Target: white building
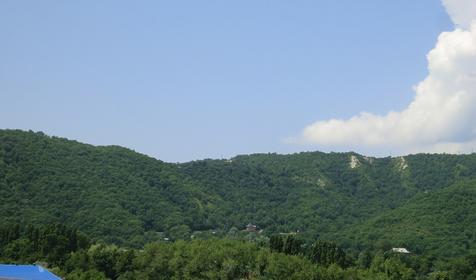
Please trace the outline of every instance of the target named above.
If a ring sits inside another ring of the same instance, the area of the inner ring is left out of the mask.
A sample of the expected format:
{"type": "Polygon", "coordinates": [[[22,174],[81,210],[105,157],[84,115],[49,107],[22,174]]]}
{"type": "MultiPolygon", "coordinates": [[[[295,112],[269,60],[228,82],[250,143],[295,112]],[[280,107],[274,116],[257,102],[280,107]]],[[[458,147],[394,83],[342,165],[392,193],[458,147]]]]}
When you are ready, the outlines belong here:
{"type": "Polygon", "coordinates": [[[408,254],[412,253],[405,248],[392,248],[392,250],[391,251],[395,253],[398,253],[408,254]]]}

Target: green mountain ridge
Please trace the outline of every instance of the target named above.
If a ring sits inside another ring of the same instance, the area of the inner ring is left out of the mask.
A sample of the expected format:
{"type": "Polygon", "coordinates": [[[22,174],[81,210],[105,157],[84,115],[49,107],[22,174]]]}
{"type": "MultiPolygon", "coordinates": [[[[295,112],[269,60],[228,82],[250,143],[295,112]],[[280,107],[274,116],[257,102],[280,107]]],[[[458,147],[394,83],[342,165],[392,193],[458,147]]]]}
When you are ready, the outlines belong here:
{"type": "Polygon", "coordinates": [[[446,188],[430,193],[419,194],[410,201],[395,209],[389,211],[370,219],[361,225],[357,225],[347,230],[347,238],[356,240],[363,241],[363,248],[370,248],[375,247],[374,241],[392,242],[396,245],[411,248],[415,253],[436,252],[439,256],[454,257],[476,251],[476,204],[476,180],[466,180],[456,183],[446,188]]]}
{"type": "MultiPolygon", "coordinates": [[[[38,133],[15,130],[0,130],[0,216],[2,224],[17,222],[39,224],[51,222],[61,222],[75,226],[94,238],[118,244],[136,247],[164,236],[174,239],[187,238],[194,231],[218,230],[226,232],[233,228],[241,229],[248,223],[255,223],[267,234],[299,231],[302,238],[335,240],[347,248],[357,248],[364,245],[401,246],[407,244],[418,251],[444,254],[444,249],[454,245],[456,255],[472,249],[473,236],[467,240],[468,245],[463,245],[461,231],[473,220],[470,204],[460,203],[454,212],[449,199],[440,200],[440,197],[451,196],[461,184],[471,186],[476,173],[476,155],[421,154],[395,158],[370,158],[354,153],[332,153],[310,152],[289,155],[261,154],[238,156],[228,160],[203,160],[178,164],[166,163],[118,146],[94,146],[38,133]],[[406,224],[424,225],[418,235],[412,234],[417,227],[397,228],[402,221],[406,224]],[[464,217],[454,224],[446,217],[464,217]],[[434,242],[443,240],[446,246],[435,246],[434,242]],[[438,238],[432,233],[432,229],[439,229],[438,238]],[[432,216],[424,223],[419,219],[432,216]],[[440,230],[440,225],[445,225],[445,231],[440,230]],[[440,213],[434,209],[447,209],[440,213]]],[[[474,192],[468,190],[467,195],[470,202],[476,198],[474,192]]]]}

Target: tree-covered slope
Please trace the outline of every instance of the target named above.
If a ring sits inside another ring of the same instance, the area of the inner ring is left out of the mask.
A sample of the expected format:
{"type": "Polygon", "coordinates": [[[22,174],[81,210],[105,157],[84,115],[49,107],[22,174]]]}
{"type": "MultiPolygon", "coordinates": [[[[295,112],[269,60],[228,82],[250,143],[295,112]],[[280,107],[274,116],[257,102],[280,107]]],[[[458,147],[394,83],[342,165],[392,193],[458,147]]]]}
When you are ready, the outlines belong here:
{"type": "Polygon", "coordinates": [[[184,176],[177,171],[177,167],[116,146],[97,147],[37,133],[3,130],[0,135],[0,222],[5,223],[20,221],[35,223],[61,222],[77,226],[95,238],[102,238],[109,242],[139,244],[144,243],[145,236],[167,230],[175,226],[186,224],[191,227],[200,228],[207,210],[206,206],[212,198],[203,196],[201,191],[184,176]]]}
{"type": "MultiPolygon", "coordinates": [[[[302,153],[289,155],[261,154],[234,157],[230,160],[203,160],[180,164],[166,163],[118,146],[98,147],[38,133],[15,130],[0,130],[0,223],[20,222],[37,224],[59,222],[75,226],[92,237],[115,243],[138,246],[148,241],[164,237],[187,238],[195,231],[215,231],[226,232],[234,228],[242,229],[248,223],[255,223],[267,234],[298,231],[302,237],[311,240],[319,239],[336,240],[346,247],[353,247],[375,237],[367,236],[350,230],[358,228],[364,232],[382,225],[368,222],[385,213],[392,215],[411,205],[408,203],[426,195],[438,196],[454,183],[470,179],[476,175],[476,155],[432,155],[424,154],[393,158],[369,158],[353,153],[302,153]]],[[[399,239],[393,238],[390,242],[398,243],[399,239]]],[[[386,223],[389,228],[394,223],[386,223]]]]}
{"type": "Polygon", "coordinates": [[[472,177],[476,172],[476,157],[472,155],[417,155],[394,158],[369,158],[353,153],[323,153],[315,152],[289,155],[263,154],[237,157],[230,160],[207,160],[183,164],[181,169],[210,192],[221,197],[221,208],[226,214],[218,224],[237,225],[252,221],[270,232],[286,232],[298,230],[311,239],[318,237],[331,240],[340,239],[343,230],[359,224],[386,211],[397,208],[420,193],[431,193],[462,179],[472,177]]]}
{"type": "Polygon", "coordinates": [[[355,245],[360,244],[362,248],[374,248],[378,246],[391,245],[405,247],[417,253],[423,253],[432,252],[440,256],[453,257],[476,251],[476,180],[469,180],[455,183],[449,187],[430,193],[419,194],[412,200],[393,210],[388,211],[362,224],[346,230],[347,236],[355,245]]]}

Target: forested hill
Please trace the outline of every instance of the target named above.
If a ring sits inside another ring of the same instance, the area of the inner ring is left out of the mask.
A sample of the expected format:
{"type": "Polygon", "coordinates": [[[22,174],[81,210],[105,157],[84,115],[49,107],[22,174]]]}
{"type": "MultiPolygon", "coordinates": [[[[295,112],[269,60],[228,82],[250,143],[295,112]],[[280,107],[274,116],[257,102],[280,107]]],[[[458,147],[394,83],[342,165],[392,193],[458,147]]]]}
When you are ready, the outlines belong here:
{"type": "Polygon", "coordinates": [[[352,238],[364,248],[376,248],[373,243],[376,239],[387,243],[391,241],[395,244],[402,244],[412,249],[414,253],[423,254],[430,252],[440,257],[454,257],[464,255],[470,252],[475,252],[476,236],[476,180],[458,182],[449,187],[430,193],[424,193],[417,195],[414,199],[395,209],[386,212],[366,222],[347,229],[348,239],[352,238]]]}
{"type": "Polygon", "coordinates": [[[186,239],[193,233],[210,231],[225,234],[251,223],[258,225],[267,234],[299,231],[303,238],[333,240],[348,248],[369,244],[387,246],[416,246],[420,251],[431,250],[436,253],[442,252],[432,244],[436,230],[450,247],[454,243],[468,251],[474,250],[472,243],[462,245],[453,236],[460,235],[462,227],[473,227],[465,223],[472,220],[473,211],[464,211],[468,200],[474,200],[475,193],[471,190],[476,183],[470,179],[476,176],[476,155],[432,155],[424,154],[393,158],[369,158],[353,153],[323,153],[317,152],[288,155],[262,154],[235,157],[229,160],[207,160],[178,164],[166,163],[118,146],[97,147],[38,133],[15,130],[0,130],[0,221],[5,224],[17,222],[37,224],[59,222],[75,226],[94,238],[127,246],[138,246],[157,238],[186,239]],[[452,204],[464,206],[459,210],[452,213],[442,197],[449,197],[452,204]],[[418,231],[418,240],[397,224],[412,225],[414,231],[418,231]],[[444,228],[437,222],[450,220],[452,214],[459,218],[444,228]],[[462,183],[466,187],[465,195],[456,195],[462,183]]]}
{"type": "Polygon", "coordinates": [[[96,147],[60,138],[46,136],[42,133],[2,130],[0,134],[0,219],[3,223],[18,221],[37,223],[59,222],[75,225],[92,236],[110,242],[121,244],[125,243],[139,245],[146,241],[147,234],[169,230],[178,225],[186,225],[192,228],[199,227],[204,218],[196,215],[203,215],[197,210],[199,205],[206,205],[214,197],[210,195],[205,196],[195,183],[179,172],[177,166],[165,163],[117,146],[96,147]]]}

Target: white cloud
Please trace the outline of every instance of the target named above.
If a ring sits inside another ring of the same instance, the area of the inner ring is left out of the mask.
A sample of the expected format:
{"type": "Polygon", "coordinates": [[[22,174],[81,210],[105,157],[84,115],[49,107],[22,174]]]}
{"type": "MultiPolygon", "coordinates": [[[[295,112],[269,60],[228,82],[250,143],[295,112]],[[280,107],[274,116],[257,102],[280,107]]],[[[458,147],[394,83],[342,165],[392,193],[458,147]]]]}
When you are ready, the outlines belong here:
{"type": "Polygon", "coordinates": [[[472,20],[476,19],[476,0],[442,0],[444,6],[445,6],[446,10],[452,19],[455,24],[464,28],[468,28],[471,24],[472,20]]]}
{"type": "Polygon", "coordinates": [[[476,0],[442,0],[457,27],[454,31],[441,33],[436,46],[427,56],[429,65],[428,69],[429,73],[425,80],[415,86],[415,98],[405,110],[398,112],[390,112],[383,116],[365,112],[346,120],[333,119],[324,121],[318,121],[306,127],[300,138],[301,142],[317,144],[322,146],[369,150],[391,150],[402,153],[425,152],[470,152],[476,145],[476,20],[471,23],[471,19],[476,19],[476,0]]]}

